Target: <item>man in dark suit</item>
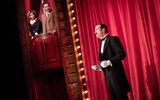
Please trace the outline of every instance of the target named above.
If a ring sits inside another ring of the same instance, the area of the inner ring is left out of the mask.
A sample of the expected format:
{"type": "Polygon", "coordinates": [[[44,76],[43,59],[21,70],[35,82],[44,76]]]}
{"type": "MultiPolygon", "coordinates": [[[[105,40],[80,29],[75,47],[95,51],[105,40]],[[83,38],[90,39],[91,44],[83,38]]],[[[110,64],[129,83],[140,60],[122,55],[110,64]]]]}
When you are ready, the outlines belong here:
{"type": "Polygon", "coordinates": [[[100,65],[101,66],[92,66],[92,69],[96,70],[103,71],[105,76],[106,82],[108,86],[110,94],[111,100],[128,100],[128,98],[127,93],[132,90],[131,89],[129,85],[128,81],[126,77],[122,62],[122,60],[126,57],[126,53],[120,40],[117,36],[111,36],[107,34],[108,30],[106,25],[104,24],[99,24],[95,26],[95,33],[98,39],[102,40],[100,49],[98,57],[99,57],[100,65]]]}

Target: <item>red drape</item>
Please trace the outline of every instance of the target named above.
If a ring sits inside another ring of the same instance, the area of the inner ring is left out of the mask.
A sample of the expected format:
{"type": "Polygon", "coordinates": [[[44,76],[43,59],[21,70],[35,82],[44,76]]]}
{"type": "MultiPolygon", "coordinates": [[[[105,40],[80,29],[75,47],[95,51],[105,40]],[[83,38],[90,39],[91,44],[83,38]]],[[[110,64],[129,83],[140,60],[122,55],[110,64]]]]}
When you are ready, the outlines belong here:
{"type": "Polygon", "coordinates": [[[84,66],[88,91],[90,100],[107,100],[109,96],[108,91],[105,84],[103,73],[95,71],[91,69],[91,65],[95,64],[99,64],[98,59],[99,42],[94,33],[94,26],[98,23],[104,23],[108,25],[110,35],[115,35],[119,36],[126,50],[127,56],[123,61],[128,80],[132,88],[132,92],[129,93],[129,100],[160,100],[160,59],[160,53],[158,49],[160,49],[160,2],[159,0],[73,0],[78,26],[79,36],[81,45],[83,61],[84,66]]]}

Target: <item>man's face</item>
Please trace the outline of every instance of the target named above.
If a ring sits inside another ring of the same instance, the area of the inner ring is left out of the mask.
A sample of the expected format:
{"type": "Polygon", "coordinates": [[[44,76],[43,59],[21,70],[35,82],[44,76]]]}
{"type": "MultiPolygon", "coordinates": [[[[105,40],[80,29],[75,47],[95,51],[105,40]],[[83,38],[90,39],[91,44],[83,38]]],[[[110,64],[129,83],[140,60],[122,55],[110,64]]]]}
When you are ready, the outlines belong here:
{"type": "Polygon", "coordinates": [[[103,35],[102,30],[100,25],[96,25],[95,28],[95,33],[97,38],[102,39],[103,37],[103,35]]]}
{"type": "Polygon", "coordinates": [[[47,3],[43,5],[43,7],[45,11],[49,11],[50,9],[50,7],[48,3],[47,3]]]}

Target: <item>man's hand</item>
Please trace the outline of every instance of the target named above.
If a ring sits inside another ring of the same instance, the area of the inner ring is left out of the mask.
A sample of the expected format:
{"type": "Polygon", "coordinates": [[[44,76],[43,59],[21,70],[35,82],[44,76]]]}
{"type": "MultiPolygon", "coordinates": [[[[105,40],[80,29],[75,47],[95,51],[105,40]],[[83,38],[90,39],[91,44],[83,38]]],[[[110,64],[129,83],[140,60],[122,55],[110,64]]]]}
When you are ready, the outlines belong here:
{"type": "Polygon", "coordinates": [[[111,62],[109,61],[111,60],[105,60],[100,63],[101,67],[105,68],[109,66],[112,66],[111,62]]]}
{"type": "Polygon", "coordinates": [[[90,67],[94,70],[98,71],[102,71],[102,70],[101,66],[97,65],[93,65],[90,67]]]}

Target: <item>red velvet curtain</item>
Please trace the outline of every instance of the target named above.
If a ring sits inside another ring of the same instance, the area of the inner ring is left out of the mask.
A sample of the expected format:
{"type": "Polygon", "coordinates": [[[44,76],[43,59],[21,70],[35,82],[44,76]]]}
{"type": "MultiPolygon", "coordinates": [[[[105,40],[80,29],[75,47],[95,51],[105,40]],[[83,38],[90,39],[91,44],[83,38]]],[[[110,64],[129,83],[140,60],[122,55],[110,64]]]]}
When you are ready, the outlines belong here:
{"type": "Polygon", "coordinates": [[[108,25],[110,35],[115,35],[119,36],[126,51],[127,55],[123,62],[127,77],[132,88],[132,92],[129,93],[129,100],[160,100],[160,59],[160,53],[158,49],[160,49],[160,17],[159,19],[160,13],[160,0],[73,0],[78,26],[79,36],[81,45],[83,61],[84,66],[88,91],[90,100],[108,100],[109,94],[107,88],[105,84],[104,77],[102,72],[98,72],[91,69],[91,65],[95,64],[99,64],[98,59],[99,42],[94,33],[94,26],[98,23],[104,23],[108,25]]]}

